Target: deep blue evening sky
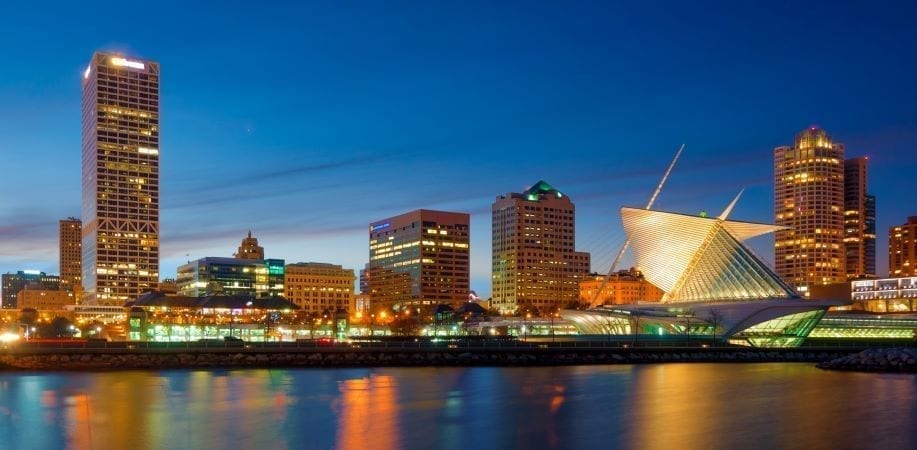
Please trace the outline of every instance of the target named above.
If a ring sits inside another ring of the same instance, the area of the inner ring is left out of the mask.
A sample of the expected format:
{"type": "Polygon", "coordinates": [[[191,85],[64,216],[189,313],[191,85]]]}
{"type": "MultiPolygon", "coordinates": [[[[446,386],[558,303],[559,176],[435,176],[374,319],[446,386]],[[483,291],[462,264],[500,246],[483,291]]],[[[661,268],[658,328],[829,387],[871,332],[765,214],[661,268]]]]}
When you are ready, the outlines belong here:
{"type": "MultiPolygon", "coordinates": [[[[80,214],[80,77],[94,49],[113,50],[161,62],[161,277],[173,277],[180,262],[206,256],[230,256],[250,227],[271,258],[338,263],[359,270],[368,259],[368,222],[420,207],[472,213],[472,287],[484,296],[490,293],[490,205],[497,194],[520,191],[542,178],[569,195],[577,205],[577,247],[593,253],[593,270],[606,271],[624,237],[617,207],[644,204],[679,144],[687,150],[656,207],[686,212],[719,211],[743,187],[747,192],[732,215],[736,219],[773,221],[772,152],[806,126],[818,124],[847,146],[847,156],[870,155],[870,189],[878,201],[878,263],[880,275],[887,272],[887,229],[917,214],[917,10],[913,2],[810,3],[794,2],[635,2],[649,5],[617,5],[612,2],[332,2],[263,6],[256,2],[119,2],[96,6],[87,1],[0,7],[0,153],[0,272],[34,268],[58,274],[57,220],[80,214]]],[[[768,259],[773,259],[772,241],[763,238],[754,245],[768,259]]]]}

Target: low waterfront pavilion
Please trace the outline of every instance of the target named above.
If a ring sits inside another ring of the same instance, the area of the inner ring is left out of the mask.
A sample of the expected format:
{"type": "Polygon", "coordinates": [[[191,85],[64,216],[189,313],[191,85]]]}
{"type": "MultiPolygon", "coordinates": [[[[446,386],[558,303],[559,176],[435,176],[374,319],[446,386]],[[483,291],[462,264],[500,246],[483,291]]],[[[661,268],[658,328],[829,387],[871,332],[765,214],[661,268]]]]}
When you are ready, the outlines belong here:
{"type": "Polygon", "coordinates": [[[296,313],[299,307],[283,298],[275,297],[223,296],[219,295],[199,297],[179,296],[170,296],[157,292],[149,292],[124,305],[130,309],[129,320],[129,340],[185,341],[226,336],[236,336],[246,340],[259,341],[270,340],[271,336],[279,336],[283,325],[295,325],[298,319],[296,313]]]}

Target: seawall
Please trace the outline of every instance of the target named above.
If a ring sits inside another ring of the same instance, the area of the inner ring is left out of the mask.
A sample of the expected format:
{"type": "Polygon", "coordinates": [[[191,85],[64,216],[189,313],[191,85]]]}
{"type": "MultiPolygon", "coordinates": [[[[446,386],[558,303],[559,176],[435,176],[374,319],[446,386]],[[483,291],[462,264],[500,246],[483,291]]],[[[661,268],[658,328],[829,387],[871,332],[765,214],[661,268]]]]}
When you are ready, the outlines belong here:
{"type": "Polygon", "coordinates": [[[630,364],[676,362],[717,362],[730,363],[753,362],[823,362],[846,357],[863,349],[832,348],[828,349],[801,348],[796,349],[702,348],[550,348],[508,348],[504,349],[480,348],[439,349],[421,348],[320,348],[298,349],[232,348],[202,349],[42,349],[8,350],[0,352],[0,368],[7,370],[50,371],[86,370],[236,368],[293,367],[365,367],[388,366],[531,366],[605,364],[630,364]]]}

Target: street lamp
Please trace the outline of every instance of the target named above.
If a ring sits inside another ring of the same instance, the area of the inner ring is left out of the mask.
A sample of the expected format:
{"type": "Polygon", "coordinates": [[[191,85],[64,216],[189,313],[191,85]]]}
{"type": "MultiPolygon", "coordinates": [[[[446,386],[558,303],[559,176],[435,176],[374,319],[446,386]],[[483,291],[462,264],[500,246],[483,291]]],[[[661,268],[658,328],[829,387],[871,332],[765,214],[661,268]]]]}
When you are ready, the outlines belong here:
{"type": "MultiPolygon", "coordinates": [[[[523,327],[524,337],[524,341],[527,340],[527,335],[531,332],[525,328],[527,328],[525,322],[523,327]]],[[[526,314],[526,318],[529,328],[531,325],[531,320],[532,316],[530,312],[526,314]]]]}

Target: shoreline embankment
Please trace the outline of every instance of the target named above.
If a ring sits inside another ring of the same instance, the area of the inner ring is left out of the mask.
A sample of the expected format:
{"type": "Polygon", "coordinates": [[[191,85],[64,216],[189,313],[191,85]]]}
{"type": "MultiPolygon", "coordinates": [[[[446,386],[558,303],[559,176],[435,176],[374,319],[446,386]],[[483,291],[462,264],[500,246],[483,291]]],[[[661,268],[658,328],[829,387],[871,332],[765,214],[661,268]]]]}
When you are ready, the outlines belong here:
{"type": "Polygon", "coordinates": [[[798,362],[821,363],[848,358],[863,350],[862,348],[813,348],[771,349],[736,347],[642,348],[538,348],[343,348],[330,347],[294,349],[247,348],[94,349],[90,348],[66,349],[9,349],[0,351],[0,370],[13,371],[60,371],[158,369],[316,367],[507,366],[539,366],[692,362],[742,363],[747,362],[798,362]]]}

